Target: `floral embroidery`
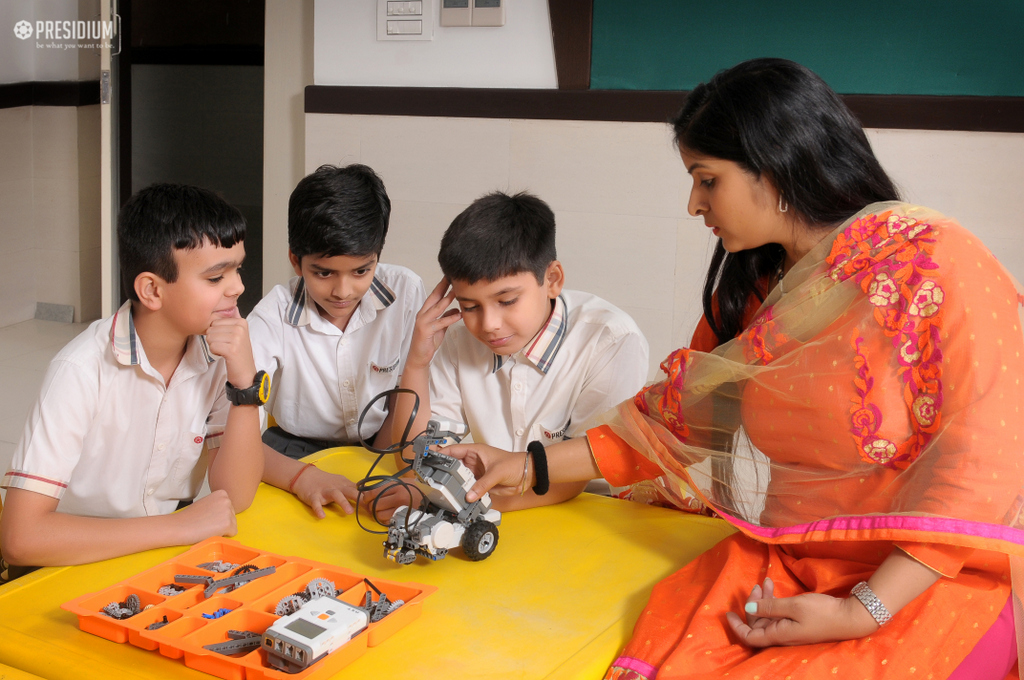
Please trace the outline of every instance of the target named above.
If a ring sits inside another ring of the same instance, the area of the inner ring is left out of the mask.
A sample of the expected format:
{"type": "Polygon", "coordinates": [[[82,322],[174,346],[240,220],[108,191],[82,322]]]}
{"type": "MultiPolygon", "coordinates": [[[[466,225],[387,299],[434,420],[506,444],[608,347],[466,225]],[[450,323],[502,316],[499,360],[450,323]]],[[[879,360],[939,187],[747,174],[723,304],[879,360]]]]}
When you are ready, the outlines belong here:
{"type": "Polygon", "coordinates": [[[689,359],[690,349],[682,348],[671,353],[661,364],[661,368],[667,375],[666,379],[643,388],[634,398],[634,403],[638,410],[645,415],[650,415],[653,411],[658,416],[680,441],[685,443],[690,434],[683,417],[681,400],[685,387],[685,376],[689,359]]]}
{"type": "Polygon", "coordinates": [[[932,259],[935,243],[934,229],[930,224],[889,212],[868,215],[855,221],[836,239],[827,260],[830,278],[838,283],[853,278],[874,307],[874,317],[887,337],[891,338],[899,366],[898,375],[904,386],[903,397],[912,416],[913,433],[905,443],[895,443],[877,435],[881,425],[881,411],[869,400],[873,383],[865,356],[860,349],[861,338],[857,334],[853,341],[857,373],[854,381],[857,397],[851,407],[851,431],[865,460],[903,470],[913,461],[939,428],[942,402],[940,332],[945,291],[927,275],[938,268],[932,259]]]}
{"type": "Polygon", "coordinates": [[[739,335],[737,340],[744,349],[747,360],[751,362],[757,361],[765,365],[775,358],[773,351],[788,341],[787,336],[778,331],[778,324],[775,319],[773,307],[768,307],[754,319],[750,326],[739,335]]]}

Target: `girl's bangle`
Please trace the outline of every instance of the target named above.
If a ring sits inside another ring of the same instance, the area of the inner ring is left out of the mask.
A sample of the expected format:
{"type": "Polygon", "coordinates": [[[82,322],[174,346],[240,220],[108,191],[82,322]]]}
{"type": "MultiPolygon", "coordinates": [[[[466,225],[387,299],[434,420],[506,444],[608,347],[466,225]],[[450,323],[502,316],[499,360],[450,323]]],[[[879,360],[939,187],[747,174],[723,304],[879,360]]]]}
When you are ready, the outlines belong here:
{"type": "Polygon", "coordinates": [[[306,463],[294,476],[288,484],[287,489],[289,492],[294,494],[294,490],[293,488],[300,476],[310,468],[317,467],[312,463],[306,463]]]}

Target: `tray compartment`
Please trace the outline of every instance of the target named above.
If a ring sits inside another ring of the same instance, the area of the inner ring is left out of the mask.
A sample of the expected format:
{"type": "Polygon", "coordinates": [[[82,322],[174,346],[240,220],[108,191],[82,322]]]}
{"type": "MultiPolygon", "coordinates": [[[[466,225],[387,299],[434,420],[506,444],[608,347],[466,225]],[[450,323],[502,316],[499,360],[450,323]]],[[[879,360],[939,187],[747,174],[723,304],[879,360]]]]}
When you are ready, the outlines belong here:
{"type": "Polygon", "coordinates": [[[140,630],[138,634],[141,638],[157,643],[160,654],[173,659],[181,659],[184,653],[182,647],[184,637],[206,626],[212,621],[200,617],[184,615],[182,617],[157,630],[140,630]]]}
{"type": "MultiPolygon", "coordinates": [[[[226,539],[212,539],[198,544],[178,557],[175,561],[195,566],[199,564],[221,560],[236,564],[240,566],[254,561],[263,553],[226,539]]],[[[218,573],[210,571],[205,573],[216,575],[218,573]]]]}
{"type": "Polygon", "coordinates": [[[255,662],[261,659],[259,649],[242,656],[228,656],[204,649],[204,645],[226,642],[230,639],[227,635],[228,630],[252,631],[261,635],[278,617],[259,612],[242,609],[212,622],[202,628],[184,637],[182,648],[186,666],[229,680],[245,680],[248,664],[241,663],[250,656],[255,662]]]}
{"type": "Polygon", "coordinates": [[[167,627],[184,616],[181,612],[166,606],[156,606],[150,609],[146,610],[126,621],[127,625],[128,642],[136,646],[149,651],[158,650],[159,643],[151,638],[143,637],[142,632],[151,624],[162,620],[165,615],[168,621],[167,627]]]}

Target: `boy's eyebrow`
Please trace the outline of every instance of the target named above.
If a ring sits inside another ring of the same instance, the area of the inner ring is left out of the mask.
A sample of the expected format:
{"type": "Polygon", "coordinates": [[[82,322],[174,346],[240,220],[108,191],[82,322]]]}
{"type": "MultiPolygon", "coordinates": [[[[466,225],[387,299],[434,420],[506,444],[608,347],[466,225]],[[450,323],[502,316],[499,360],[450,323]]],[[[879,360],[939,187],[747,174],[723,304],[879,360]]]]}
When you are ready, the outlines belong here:
{"type": "MultiPolygon", "coordinates": [[[[518,292],[522,289],[522,286],[510,286],[499,291],[491,295],[492,298],[496,298],[509,293],[518,292]]],[[[475,299],[457,295],[456,300],[463,302],[476,302],[475,299]]]]}
{"type": "Polygon", "coordinates": [[[205,275],[213,273],[229,268],[235,268],[240,267],[244,261],[244,256],[243,258],[236,260],[223,261],[211,266],[202,272],[201,275],[205,275]]]}
{"type": "MultiPolygon", "coordinates": [[[[361,269],[371,266],[376,260],[376,256],[370,256],[366,261],[355,266],[353,269],[361,269]]],[[[319,265],[315,263],[310,263],[310,268],[316,271],[323,272],[334,272],[336,270],[319,265]]]]}

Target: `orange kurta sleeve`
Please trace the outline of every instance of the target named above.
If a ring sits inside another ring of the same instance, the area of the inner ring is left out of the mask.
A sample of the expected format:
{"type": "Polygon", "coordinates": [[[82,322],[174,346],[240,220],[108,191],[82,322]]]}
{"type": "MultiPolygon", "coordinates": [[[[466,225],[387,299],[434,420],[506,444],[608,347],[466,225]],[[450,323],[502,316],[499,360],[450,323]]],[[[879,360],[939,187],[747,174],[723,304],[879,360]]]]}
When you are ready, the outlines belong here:
{"type": "Polygon", "coordinates": [[[956,578],[964,564],[974,552],[973,548],[930,543],[897,542],[896,546],[921,563],[948,578],[956,578]]]}
{"type": "Polygon", "coordinates": [[[656,479],[662,474],[661,468],[631,447],[606,424],[587,431],[586,435],[593,455],[603,477],[613,486],[627,486],[640,481],[656,479]]]}

